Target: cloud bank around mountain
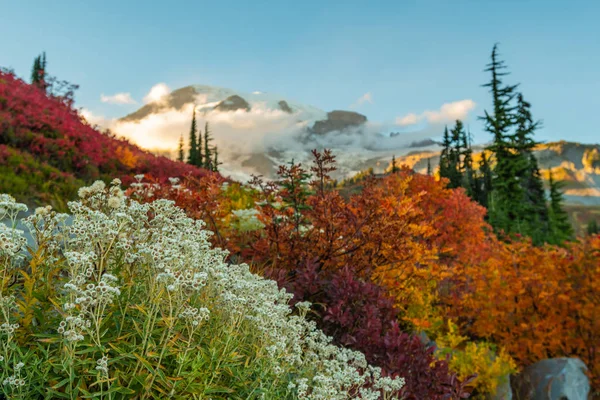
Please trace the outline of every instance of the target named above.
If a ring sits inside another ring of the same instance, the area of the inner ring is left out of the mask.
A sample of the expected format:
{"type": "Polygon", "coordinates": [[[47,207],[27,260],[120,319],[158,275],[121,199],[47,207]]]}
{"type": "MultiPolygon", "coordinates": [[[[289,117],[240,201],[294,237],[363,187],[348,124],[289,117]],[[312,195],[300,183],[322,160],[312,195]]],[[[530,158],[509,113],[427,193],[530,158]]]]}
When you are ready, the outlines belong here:
{"type": "MultiPolygon", "coordinates": [[[[378,153],[395,152],[399,149],[405,149],[413,142],[442,135],[443,124],[451,123],[456,119],[467,119],[476,104],[469,99],[444,104],[438,109],[408,114],[389,122],[367,121],[364,125],[341,132],[333,132],[323,135],[314,134],[308,135],[307,130],[315,121],[326,118],[326,112],[309,107],[296,107],[293,113],[286,112],[265,102],[253,102],[249,111],[243,110],[224,112],[212,109],[218,102],[208,102],[207,94],[198,94],[195,99],[195,104],[189,103],[178,109],[168,107],[136,121],[123,121],[105,118],[85,109],[80,114],[91,124],[111,131],[150,151],[175,157],[181,135],[187,143],[193,110],[196,105],[196,117],[199,128],[203,131],[207,121],[215,143],[219,148],[220,159],[227,164],[240,164],[240,156],[252,153],[264,153],[269,149],[299,152],[316,148],[349,149],[378,153]],[[390,136],[390,132],[399,132],[399,134],[390,136]]],[[[146,104],[166,101],[171,90],[166,84],[160,83],[153,86],[143,99],[146,104]]],[[[368,91],[355,102],[369,103],[373,101],[372,94],[368,91]]],[[[119,101],[125,101],[126,97],[122,97],[119,101]]]]}

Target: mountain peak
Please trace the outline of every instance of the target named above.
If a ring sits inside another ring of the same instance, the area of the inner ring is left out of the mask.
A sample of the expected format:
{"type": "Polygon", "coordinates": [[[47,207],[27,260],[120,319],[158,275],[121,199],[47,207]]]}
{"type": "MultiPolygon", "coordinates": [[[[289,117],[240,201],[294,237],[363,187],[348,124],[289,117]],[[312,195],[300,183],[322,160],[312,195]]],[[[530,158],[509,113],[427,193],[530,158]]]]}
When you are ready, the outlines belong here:
{"type": "Polygon", "coordinates": [[[228,97],[224,100],[220,102],[214,108],[215,110],[227,112],[241,110],[250,111],[251,107],[249,103],[245,99],[238,95],[233,95],[228,97]]]}

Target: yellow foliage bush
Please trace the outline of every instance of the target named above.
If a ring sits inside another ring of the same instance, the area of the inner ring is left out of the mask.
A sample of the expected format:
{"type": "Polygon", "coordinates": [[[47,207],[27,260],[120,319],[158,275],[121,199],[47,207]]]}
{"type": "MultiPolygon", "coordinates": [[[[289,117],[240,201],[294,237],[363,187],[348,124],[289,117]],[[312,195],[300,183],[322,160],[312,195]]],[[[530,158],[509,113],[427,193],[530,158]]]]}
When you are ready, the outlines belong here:
{"type": "Polygon", "coordinates": [[[498,352],[496,345],[486,342],[477,342],[467,341],[467,337],[460,335],[458,327],[450,320],[448,320],[445,332],[436,338],[436,343],[438,347],[437,355],[440,359],[444,359],[448,353],[451,357],[449,364],[451,370],[457,373],[460,379],[464,379],[474,374],[478,375],[472,383],[474,390],[472,398],[487,398],[486,395],[496,393],[498,386],[508,379],[508,375],[517,371],[517,364],[501,347],[498,352]]]}

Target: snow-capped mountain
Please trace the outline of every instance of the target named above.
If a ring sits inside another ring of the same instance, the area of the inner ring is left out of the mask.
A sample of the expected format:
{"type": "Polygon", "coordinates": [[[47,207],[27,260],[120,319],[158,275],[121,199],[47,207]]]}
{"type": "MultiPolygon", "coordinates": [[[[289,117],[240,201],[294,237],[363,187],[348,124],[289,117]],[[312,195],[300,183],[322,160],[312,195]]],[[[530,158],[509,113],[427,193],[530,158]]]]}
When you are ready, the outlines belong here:
{"type": "Polygon", "coordinates": [[[273,178],[277,166],[293,159],[297,162],[308,163],[311,158],[310,151],[315,148],[331,148],[337,156],[339,169],[337,177],[345,177],[370,167],[381,171],[393,154],[398,156],[409,151],[412,143],[421,141],[424,149],[437,149],[434,141],[422,142],[423,134],[392,134],[393,124],[372,123],[366,116],[353,111],[336,110],[329,112],[270,93],[258,92],[247,93],[225,88],[202,85],[194,85],[175,90],[148,104],[117,121],[111,130],[130,139],[145,148],[175,157],[180,136],[187,140],[194,107],[199,127],[204,131],[206,121],[218,148],[222,172],[237,179],[246,179],[252,174],[258,174],[273,178]]]}

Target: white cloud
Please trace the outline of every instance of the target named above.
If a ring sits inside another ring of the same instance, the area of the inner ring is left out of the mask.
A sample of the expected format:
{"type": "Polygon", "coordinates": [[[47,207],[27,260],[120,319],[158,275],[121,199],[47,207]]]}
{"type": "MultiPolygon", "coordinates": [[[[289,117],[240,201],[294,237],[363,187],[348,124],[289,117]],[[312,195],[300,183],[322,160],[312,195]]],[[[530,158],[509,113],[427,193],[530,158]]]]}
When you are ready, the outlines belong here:
{"type": "Polygon", "coordinates": [[[462,120],[466,119],[471,111],[475,108],[476,104],[472,99],[465,99],[457,101],[443,104],[439,110],[426,110],[420,114],[410,113],[401,117],[396,117],[396,124],[402,126],[414,125],[420,122],[425,121],[431,124],[436,125],[448,123],[452,122],[458,119],[462,120]]]}
{"type": "Polygon", "coordinates": [[[97,125],[101,129],[110,129],[114,122],[114,121],[103,116],[97,115],[89,110],[82,108],[79,113],[91,126],[97,125]]]}
{"type": "Polygon", "coordinates": [[[411,113],[409,114],[408,114],[403,117],[398,117],[396,120],[398,125],[404,126],[417,124],[419,120],[419,118],[416,114],[412,113],[411,113]]]}
{"type": "Polygon", "coordinates": [[[350,107],[352,109],[356,108],[361,105],[365,103],[368,103],[373,104],[373,97],[371,92],[367,92],[357,99],[350,107]]]}
{"type": "Polygon", "coordinates": [[[154,85],[148,93],[143,99],[145,104],[156,102],[159,102],[165,98],[171,91],[168,86],[164,83],[159,83],[154,85]]]}
{"type": "MultiPolygon", "coordinates": [[[[224,161],[228,155],[241,154],[264,151],[269,144],[289,140],[290,146],[295,141],[291,138],[302,129],[303,125],[298,122],[298,115],[290,114],[278,109],[272,109],[260,104],[254,104],[249,112],[242,110],[231,112],[218,112],[205,104],[196,108],[196,117],[199,128],[204,130],[205,122],[208,121],[216,144],[219,148],[224,161]]],[[[173,151],[177,148],[179,137],[183,134],[186,141],[189,131],[193,106],[190,102],[179,110],[169,109],[149,115],[141,120],[133,122],[115,122],[112,129],[118,134],[127,138],[144,148],[155,151],[173,151]]]]}
{"type": "Polygon", "coordinates": [[[117,93],[117,94],[110,96],[109,96],[102,94],[101,97],[101,101],[105,103],[116,104],[122,105],[123,104],[136,104],[137,102],[132,98],[130,93],[117,93]]]}

